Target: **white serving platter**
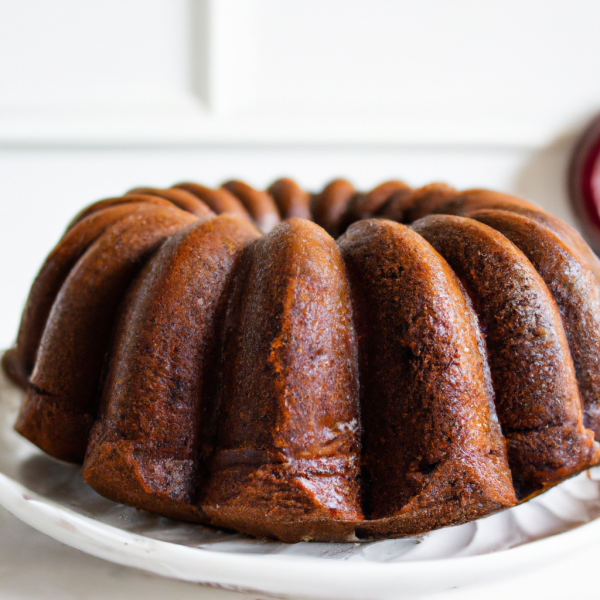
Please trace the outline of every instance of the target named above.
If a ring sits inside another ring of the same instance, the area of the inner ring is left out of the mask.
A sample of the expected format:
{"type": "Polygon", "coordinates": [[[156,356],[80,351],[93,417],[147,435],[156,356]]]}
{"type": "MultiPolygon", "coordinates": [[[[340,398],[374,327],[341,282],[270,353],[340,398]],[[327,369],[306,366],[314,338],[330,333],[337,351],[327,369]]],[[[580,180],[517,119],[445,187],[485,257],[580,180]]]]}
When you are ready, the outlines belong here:
{"type": "Polygon", "coordinates": [[[523,505],[476,522],[434,532],[422,537],[366,543],[333,544],[305,543],[290,545],[254,539],[241,535],[165,519],[103,499],[84,483],[77,467],[49,458],[14,432],[12,428],[22,393],[0,373],[0,504],[24,522],[67,545],[112,562],[142,569],[167,577],[239,590],[254,591],[280,596],[358,600],[424,597],[453,588],[487,583],[528,572],[600,542],[600,470],[576,477],[523,505]]]}

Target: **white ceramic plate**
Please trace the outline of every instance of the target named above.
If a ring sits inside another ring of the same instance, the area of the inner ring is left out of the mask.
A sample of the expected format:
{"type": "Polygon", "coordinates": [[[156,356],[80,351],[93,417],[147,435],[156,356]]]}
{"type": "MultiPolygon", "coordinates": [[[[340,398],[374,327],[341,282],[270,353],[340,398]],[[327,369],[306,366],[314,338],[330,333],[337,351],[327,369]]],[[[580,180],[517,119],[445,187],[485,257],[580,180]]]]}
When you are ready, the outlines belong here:
{"type": "Polygon", "coordinates": [[[367,543],[334,544],[304,543],[292,545],[256,540],[244,536],[169,520],[114,503],[99,496],[84,483],[77,467],[49,458],[15,433],[12,428],[22,393],[0,375],[0,504],[29,525],[66,544],[113,562],[139,568],[169,577],[235,589],[298,597],[355,599],[414,597],[493,580],[527,571],[600,541],[600,472],[580,475],[526,504],[476,522],[434,532],[423,537],[367,543]]]}

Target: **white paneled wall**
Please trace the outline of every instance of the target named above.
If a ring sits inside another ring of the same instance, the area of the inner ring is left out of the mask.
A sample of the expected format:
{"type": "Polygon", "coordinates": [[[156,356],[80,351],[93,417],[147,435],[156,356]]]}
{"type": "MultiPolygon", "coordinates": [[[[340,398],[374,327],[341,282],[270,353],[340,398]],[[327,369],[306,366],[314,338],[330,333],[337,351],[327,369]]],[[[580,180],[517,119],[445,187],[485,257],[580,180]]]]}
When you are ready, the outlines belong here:
{"type": "Polygon", "coordinates": [[[600,19],[600,4],[595,0],[505,0],[501,1],[459,0],[302,0],[51,0],[0,0],[0,143],[57,144],[234,143],[333,143],[490,144],[538,146],[571,129],[598,109],[600,58],[597,32],[600,19]]]}
{"type": "Polygon", "coordinates": [[[49,119],[54,113],[86,112],[91,116],[111,111],[173,110],[183,98],[188,100],[190,64],[187,24],[187,3],[175,0],[105,0],[101,2],[74,0],[57,0],[50,2],[35,0],[3,0],[0,4],[0,107],[1,111],[31,112],[47,112],[49,119]]]}

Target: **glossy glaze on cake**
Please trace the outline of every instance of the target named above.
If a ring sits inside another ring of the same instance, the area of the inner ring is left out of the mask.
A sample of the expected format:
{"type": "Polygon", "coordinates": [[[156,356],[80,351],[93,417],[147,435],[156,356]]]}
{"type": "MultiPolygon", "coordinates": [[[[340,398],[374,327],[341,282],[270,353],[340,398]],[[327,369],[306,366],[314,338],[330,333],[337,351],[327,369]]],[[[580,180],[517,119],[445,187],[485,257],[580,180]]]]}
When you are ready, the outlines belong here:
{"type": "Polygon", "coordinates": [[[599,462],[600,412],[600,262],[575,230],[525,200],[484,190],[458,191],[440,182],[416,190],[395,179],[362,193],[340,178],[312,196],[290,179],[280,179],[263,192],[235,180],[215,189],[187,182],[168,189],[139,187],[124,196],[96,202],[77,215],[41,269],[28,299],[15,347],[4,355],[3,368],[27,393],[15,428],[53,457],[83,464],[83,477],[98,492],[114,500],[166,516],[286,541],[348,541],[413,535],[486,516],[531,497],[599,462]]]}

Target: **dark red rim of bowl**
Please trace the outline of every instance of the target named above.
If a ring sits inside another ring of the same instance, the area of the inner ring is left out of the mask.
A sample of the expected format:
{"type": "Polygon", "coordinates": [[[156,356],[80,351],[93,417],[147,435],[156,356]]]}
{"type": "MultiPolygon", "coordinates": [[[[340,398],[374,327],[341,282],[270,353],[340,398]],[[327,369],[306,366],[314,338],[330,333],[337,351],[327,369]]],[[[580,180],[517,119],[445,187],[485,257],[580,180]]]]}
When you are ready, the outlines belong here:
{"type": "Polygon", "coordinates": [[[580,222],[584,236],[597,253],[600,249],[600,188],[594,189],[593,181],[595,172],[599,172],[597,176],[600,179],[600,114],[590,124],[576,143],[571,159],[569,170],[569,195],[580,222]]]}

